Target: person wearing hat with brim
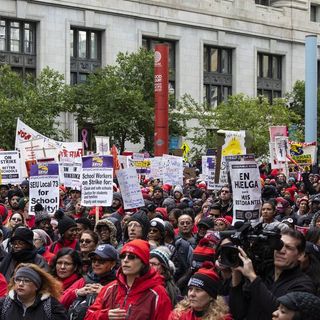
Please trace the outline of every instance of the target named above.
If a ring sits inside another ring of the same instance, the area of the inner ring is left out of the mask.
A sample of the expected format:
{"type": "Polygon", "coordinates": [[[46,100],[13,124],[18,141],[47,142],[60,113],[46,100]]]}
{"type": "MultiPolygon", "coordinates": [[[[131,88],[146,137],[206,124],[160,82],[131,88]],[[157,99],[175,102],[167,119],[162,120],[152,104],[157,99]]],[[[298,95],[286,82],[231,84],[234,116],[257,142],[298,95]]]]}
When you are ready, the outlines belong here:
{"type": "Polygon", "coordinates": [[[163,279],[154,268],[150,268],[149,264],[150,256],[150,247],[148,242],[140,239],[135,239],[125,244],[120,252],[120,256],[121,265],[117,273],[117,279],[108,285],[103,287],[93,305],[88,309],[85,320],[101,320],[106,319],[110,320],[121,319],[139,319],[158,320],[167,319],[172,308],[170,299],[163,285],[163,279]]]}
{"type": "Polygon", "coordinates": [[[57,210],[54,216],[58,221],[58,230],[60,235],[60,239],[52,243],[50,247],[49,251],[55,254],[61,249],[66,247],[79,251],[80,247],[77,238],[77,224],[74,219],[64,214],[63,209],[58,209],[60,210],[57,210]]]}
{"type": "Polygon", "coordinates": [[[61,288],[61,284],[48,273],[35,264],[27,263],[22,263],[17,268],[13,276],[10,280],[8,288],[8,295],[0,299],[0,319],[5,320],[9,319],[20,320],[34,319],[35,320],[67,320],[67,315],[65,310],[58,300],[60,296],[61,288]]]}
{"type": "Polygon", "coordinates": [[[318,320],[320,317],[320,298],[312,294],[305,292],[296,292],[291,292],[277,299],[280,304],[277,310],[272,314],[272,320],[318,320]]]}
{"type": "Polygon", "coordinates": [[[77,298],[80,298],[80,300],[84,300],[90,295],[92,303],[93,303],[97,295],[105,285],[116,279],[116,268],[118,261],[118,253],[116,249],[109,244],[99,244],[93,253],[92,251],[89,255],[91,262],[92,269],[80,279],[78,280],[65,291],[61,297],[60,301],[68,311],[69,307],[69,315],[72,311],[70,307],[77,298]]]}
{"type": "Polygon", "coordinates": [[[12,250],[6,255],[0,265],[0,271],[5,277],[8,282],[15,271],[16,266],[20,263],[33,263],[46,270],[48,270],[48,266],[45,260],[42,256],[38,254],[34,246],[33,239],[34,236],[32,231],[25,227],[19,227],[14,231],[13,235],[10,239],[11,246],[12,250]]]}
{"type": "Polygon", "coordinates": [[[190,279],[188,286],[188,294],[186,298],[179,303],[171,313],[168,320],[199,320],[203,319],[210,320],[223,320],[232,319],[228,312],[228,308],[222,297],[218,296],[218,292],[221,286],[221,281],[216,272],[212,269],[213,265],[207,265],[198,270],[190,279]]]}

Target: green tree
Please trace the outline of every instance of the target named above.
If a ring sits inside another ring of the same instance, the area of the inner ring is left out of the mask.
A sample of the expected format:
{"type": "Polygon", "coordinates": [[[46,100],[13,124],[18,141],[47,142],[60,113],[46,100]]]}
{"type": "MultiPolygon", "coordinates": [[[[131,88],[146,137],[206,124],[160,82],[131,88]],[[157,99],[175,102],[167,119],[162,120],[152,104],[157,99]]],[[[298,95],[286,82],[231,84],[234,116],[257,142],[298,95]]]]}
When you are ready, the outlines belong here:
{"type": "Polygon", "coordinates": [[[206,104],[199,104],[186,95],[179,103],[180,120],[185,121],[196,120],[196,124],[191,129],[191,133],[189,140],[198,145],[192,151],[195,155],[203,154],[208,147],[216,147],[216,136],[214,132],[219,129],[230,130],[246,130],[251,138],[250,152],[252,152],[258,157],[268,154],[269,130],[269,126],[278,125],[288,125],[292,123],[298,124],[302,119],[299,115],[286,107],[286,101],[283,99],[275,99],[271,105],[265,97],[252,98],[242,94],[229,96],[227,100],[214,109],[210,109],[206,104]]]}
{"type": "Polygon", "coordinates": [[[18,74],[12,71],[9,66],[2,66],[0,69],[0,109],[1,117],[0,128],[1,140],[0,147],[9,150],[14,148],[15,134],[17,117],[39,132],[49,137],[56,139],[62,139],[68,136],[68,132],[59,129],[58,117],[61,112],[70,110],[66,104],[66,95],[68,91],[62,75],[52,69],[46,68],[42,71],[37,79],[30,76],[24,79],[18,74]]]}
{"type": "MultiPolygon", "coordinates": [[[[73,92],[73,98],[74,110],[79,124],[81,125],[89,121],[93,123],[97,134],[111,137],[112,142],[118,145],[122,152],[125,147],[125,142],[140,143],[144,138],[144,149],[152,152],[154,140],[154,53],[141,48],[139,51],[132,53],[119,53],[117,57],[115,65],[109,65],[97,72],[89,76],[86,82],[75,86],[73,92]]],[[[176,132],[180,133],[180,128],[175,121],[171,119],[172,132],[176,132]]]]}

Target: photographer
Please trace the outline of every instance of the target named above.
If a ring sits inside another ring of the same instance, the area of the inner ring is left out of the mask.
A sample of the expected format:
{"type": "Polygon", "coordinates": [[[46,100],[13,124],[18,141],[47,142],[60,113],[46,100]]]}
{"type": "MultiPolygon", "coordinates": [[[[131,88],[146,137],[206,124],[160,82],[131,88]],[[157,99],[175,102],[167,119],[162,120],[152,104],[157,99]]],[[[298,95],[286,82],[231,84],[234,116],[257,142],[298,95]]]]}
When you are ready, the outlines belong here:
{"type": "Polygon", "coordinates": [[[281,239],[283,243],[282,250],[274,250],[274,270],[262,280],[262,278],[256,274],[251,260],[243,250],[239,247],[239,256],[243,265],[233,269],[232,276],[232,287],[230,293],[230,308],[234,319],[259,320],[268,320],[272,318],[272,314],[278,307],[277,298],[284,295],[289,292],[298,291],[314,293],[314,287],[311,279],[300,270],[299,261],[304,253],[306,242],[304,237],[300,232],[290,229],[282,231],[281,239]]]}

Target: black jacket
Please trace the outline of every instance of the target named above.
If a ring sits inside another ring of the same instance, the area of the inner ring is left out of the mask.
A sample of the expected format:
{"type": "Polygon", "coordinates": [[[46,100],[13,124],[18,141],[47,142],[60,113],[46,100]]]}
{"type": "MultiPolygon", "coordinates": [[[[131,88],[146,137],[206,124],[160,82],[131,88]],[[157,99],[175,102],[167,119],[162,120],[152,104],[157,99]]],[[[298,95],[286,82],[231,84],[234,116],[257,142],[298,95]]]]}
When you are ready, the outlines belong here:
{"type": "Polygon", "coordinates": [[[16,295],[12,289],[8,296],[0,299],[0,320],[6,320],[10,319],[19,320],[35,320],[39,319],[44,320],[67,320],[67,315],[65,310],[63,306],[56,299],[45,294],[37,296],[33,305],[24,310],[22,303],[17,299],[16,295]]]}
{"type": "Polygon", "coordinates": [[[311,279],[301,271],[299,265],[291,269],[283,271],[275,282],[273,276],[263,282],[259,276],[251,283],[246,281],[238,286],[230,289],[230,298],[229,303],[231,312],[235,320],[245,319],[248,320],[269,320],[272,318],[272,314],[278,307],[277,298],[281,297],[289,292],[298,291],[313,293],[315,293],[315,289],[311,279]]]}

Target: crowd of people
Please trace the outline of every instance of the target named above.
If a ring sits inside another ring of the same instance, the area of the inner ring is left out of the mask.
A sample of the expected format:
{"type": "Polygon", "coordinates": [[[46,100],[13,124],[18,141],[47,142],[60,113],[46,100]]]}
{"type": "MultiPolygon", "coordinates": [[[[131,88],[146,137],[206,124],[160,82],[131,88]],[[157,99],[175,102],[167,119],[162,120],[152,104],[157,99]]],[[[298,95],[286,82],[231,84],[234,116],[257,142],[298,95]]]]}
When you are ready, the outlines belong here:
{"type": "Polygon", "coordinates": [[[242,233],[243,225],[233,224],[233,209],[232,190],[228,184],[217,190],[208,190],[206,183],[197,177],[185,179],[183,185],[173,186],[161,183],[160,179],[144,178],[140,181],[145,207],[125,211],[122,196],[115,178],[113,186],[113,201],[110,207],[82,207],[80,190],[60,186],[60,208],[52,215],[48,214],[40,203],[36,205],[34,215],[29,213],[29,183],[27,179],[19,185],[0,185],[0,320],[10,319],[95,320],[115,319],[154,320],[219,320],[238,319],[257,320],[272,319],[285,320],[320,319],[320,174],[303,173],[299,181],[294,177],[286,177],[283,173],[268,170],[268,166],[260,166],[262,193],[262,202],[259,225],[259,234],[253,242],[242,233]]]}

